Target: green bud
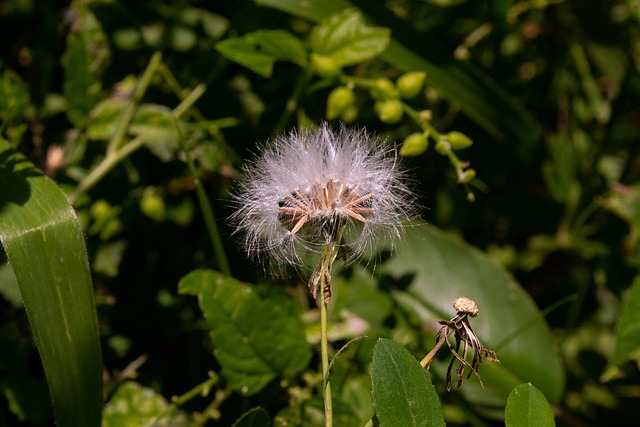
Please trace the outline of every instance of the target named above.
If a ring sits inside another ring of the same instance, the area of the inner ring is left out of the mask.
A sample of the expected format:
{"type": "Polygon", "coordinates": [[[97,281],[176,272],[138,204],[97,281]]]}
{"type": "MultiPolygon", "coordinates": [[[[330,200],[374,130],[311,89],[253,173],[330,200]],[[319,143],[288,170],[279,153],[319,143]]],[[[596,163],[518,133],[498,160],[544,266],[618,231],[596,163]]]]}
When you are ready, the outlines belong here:
{"type": "Polygon", "coordinates": [[[467,169],[460,174],[459,181],[461,183],[468,183],[475,178],[477,172],[473,169],[467,169]]]}
{"type": "Polygon", "coordinates": [[[379,78],[374,81],[373,86],[370,90],[371,95],[374,99],[378,100],[395,99],[399,97],[399,93],[397,88],[391,80],[384,78],[379,78]]]}
{"type": "Polygon", "coordinates": [[[374,108],[380,120],[384,123],[389,124],[393,124],[399,122],[403,115],[403,107],[400,101],[391,99],[386,101],[377,101],[374,106],[374,108]]]}
{"type": "Polygon", "coordinates": [[[355,101],[355,95],[352,89],[345,86],[339,86],[332,90],[327,99],[327,111],[326,113],[327,119],[331,120],[336,118],[343,114],[355,101]]]}
{"type": "Polygon", "coordinates": [[[453,150],[459,150],[470,147],[473,143],[471,139],[462,133],[460,132],[454,131],[443,136],[448,141],[450,145],[453,150]]]}
{"type": "Polygon", "coordinates": [[[355,105],[349,105],[351,106],[347,107],[340,117],[343,122],[348,123],[352,122],[357,118],[359,110],[358,109],[355,105]]]}
{"type": "Polygon", "coordinates": [[[153,193],[144,194],[140,202],[140,208],[143,213],[148,217],[158,222],[164,221],[166,214],[166,208],[165,204],[163,200],[158,194],[153,193]]]}
{"type": "Polygon", "coordinates": [[[405,138],[400,150],[400,156],[416,156],[421,154],[425,152],[428,147],[428,142],[427,138],[425,134],[421,132],[417,132],[411,134],[405,138]]]}
{"type": "Polygon", "coordinates": [[[341,71],[341,67],[339,63],[334,60],[333,58],[318,54],[312,53],[311,56],[311,60],[314,70],[319,76],[327,78],[336,76],[341,71]]]}
{"type": "Polygon", "coordinates": [[[396,83],[397,87],[402,98],[409,99],[414,97],[419,94],[422,89],[426,76],[426,72],[410,72],[406,73],[399,77],[396,83]]]}
{"type": "Polygon", "coordinates": [[[436,142],[435,149],[438,153],[442,155],[447,155],[451,150],[451,148],[450,143],[443,139],[440,139],[436,142]]]}

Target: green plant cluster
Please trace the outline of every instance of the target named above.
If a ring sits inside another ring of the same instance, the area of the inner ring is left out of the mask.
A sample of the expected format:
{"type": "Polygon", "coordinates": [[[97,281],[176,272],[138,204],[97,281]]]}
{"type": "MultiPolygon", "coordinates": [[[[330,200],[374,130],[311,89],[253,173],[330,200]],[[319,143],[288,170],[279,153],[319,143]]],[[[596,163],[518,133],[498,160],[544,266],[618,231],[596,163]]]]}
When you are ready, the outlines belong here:
{"type": "Polygon", "coordinates": [[[229,196],[245,162],[267,141],[293,128],[312,128],[324,121],[368,128],[397,148],[399,160],[408,167],[422,210],[394,249],[382,244],[371,262],[333,268],[333,298],[327,316],[334,426],[414,426],[451,425],[565,426],[633,424],[640,391],[640,3],[636,0],[492,0],[384,0],[265,0],[210,2],[74,0],[69,3],[6,0],[0,8],[0,426],[318,426],[325,425],[319,311],[307,290],[308,274],[280,269],[277,274],[246,258],[227,218],[234,212],[229,196]],[[451,304],[460,295],[474,300],[480,313],[469,321],[481,343],[495,352],[500,363],[485,360],[449,392],[452,356],[449,346],[443,345],[425,370],[418,362],[433,349],[442,322],[457,315],[451,304]]]}

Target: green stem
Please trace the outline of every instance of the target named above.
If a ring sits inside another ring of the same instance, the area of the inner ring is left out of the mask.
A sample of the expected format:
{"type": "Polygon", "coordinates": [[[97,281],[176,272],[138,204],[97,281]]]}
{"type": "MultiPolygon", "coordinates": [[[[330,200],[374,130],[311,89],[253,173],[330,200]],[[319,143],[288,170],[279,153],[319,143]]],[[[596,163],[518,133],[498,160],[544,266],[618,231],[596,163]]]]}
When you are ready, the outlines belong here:
{"type": "Polygon", "coordinates": [[[287,101],[286,105],[282,114],[275,128],[275,133],[281,133],[284,128],[287,124],[292,113],[296,110],[302,91],[313,75],[311,68],[307,68],[309,69],[305,69],[300,77],[297,81],[293,92],[291,96],[287,101]]]}
{"type": "Polygon", "coordinates": [[[322,289],[324,288],[325,281],[321,279],[321,285],[318,292],[319,298],[321,317],[321,355],[322,363],[323,385],[323,392],[325,416],[325,427],[331,427],[333,424],[332,409],[332,397],[329,376],[328,338],[327,337],[327,304],[323,295],[322,289]]]}
{"type": "Polygon", "coordinates": [[[217,226],[214,214],[210,203],[203,186],[198,176],[190,151],[186,146],[180,127],[176,120],[176,127],[181,148],[185,154],[187,164],[195,185],[196,193],[201,210],[214,251],[220,270],[225,274],[230,276],[231,272],[221,236],[217,226]]]}

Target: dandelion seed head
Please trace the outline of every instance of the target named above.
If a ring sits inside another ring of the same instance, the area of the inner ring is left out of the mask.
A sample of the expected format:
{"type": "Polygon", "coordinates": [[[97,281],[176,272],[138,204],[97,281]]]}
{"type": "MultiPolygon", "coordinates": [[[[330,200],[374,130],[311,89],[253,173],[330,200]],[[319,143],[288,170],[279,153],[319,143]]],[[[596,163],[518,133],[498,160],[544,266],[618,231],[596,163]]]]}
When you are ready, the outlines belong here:
{"type": "Polygon", "coordinates": [[[349,128],[342,126],[335,132],[324,122],[316,131],[293,131],[272,141],[244,168],[245,176],[232,198],[236,209],[231,218],[242,238],[244,249],[251,257],[268,258],[279,264],[302,265],[306,254],[318,254],[326,243],[323,233],[335,227],[344,226],[343,245],[348,248],[351,261],[363,257],[382,239],[392,244],[402,233],[404,226],[415,210],[414,196],[407,185],[407,181],[394,150],[361,128],[349,128]]]}

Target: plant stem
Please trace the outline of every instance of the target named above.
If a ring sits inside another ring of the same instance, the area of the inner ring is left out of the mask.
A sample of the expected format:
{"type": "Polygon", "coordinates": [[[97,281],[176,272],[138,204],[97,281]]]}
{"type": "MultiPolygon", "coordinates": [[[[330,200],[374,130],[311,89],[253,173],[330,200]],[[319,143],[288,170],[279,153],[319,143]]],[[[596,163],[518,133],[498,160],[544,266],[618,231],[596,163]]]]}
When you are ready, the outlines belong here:
{"type": "Polygon", "coordinates": [[[323,291],[325,283],[324,279],[322,279],[318,292],[318,298],[320,306],[321,318],[321,355],[322,363],[323,385],[323,392],[325,415],[325,427],[330,427],[333,425],[332,412],[332,399],[330,382],[329,377],[328,339],[327,338],[327,303],[323,295],[323,291]]]}

